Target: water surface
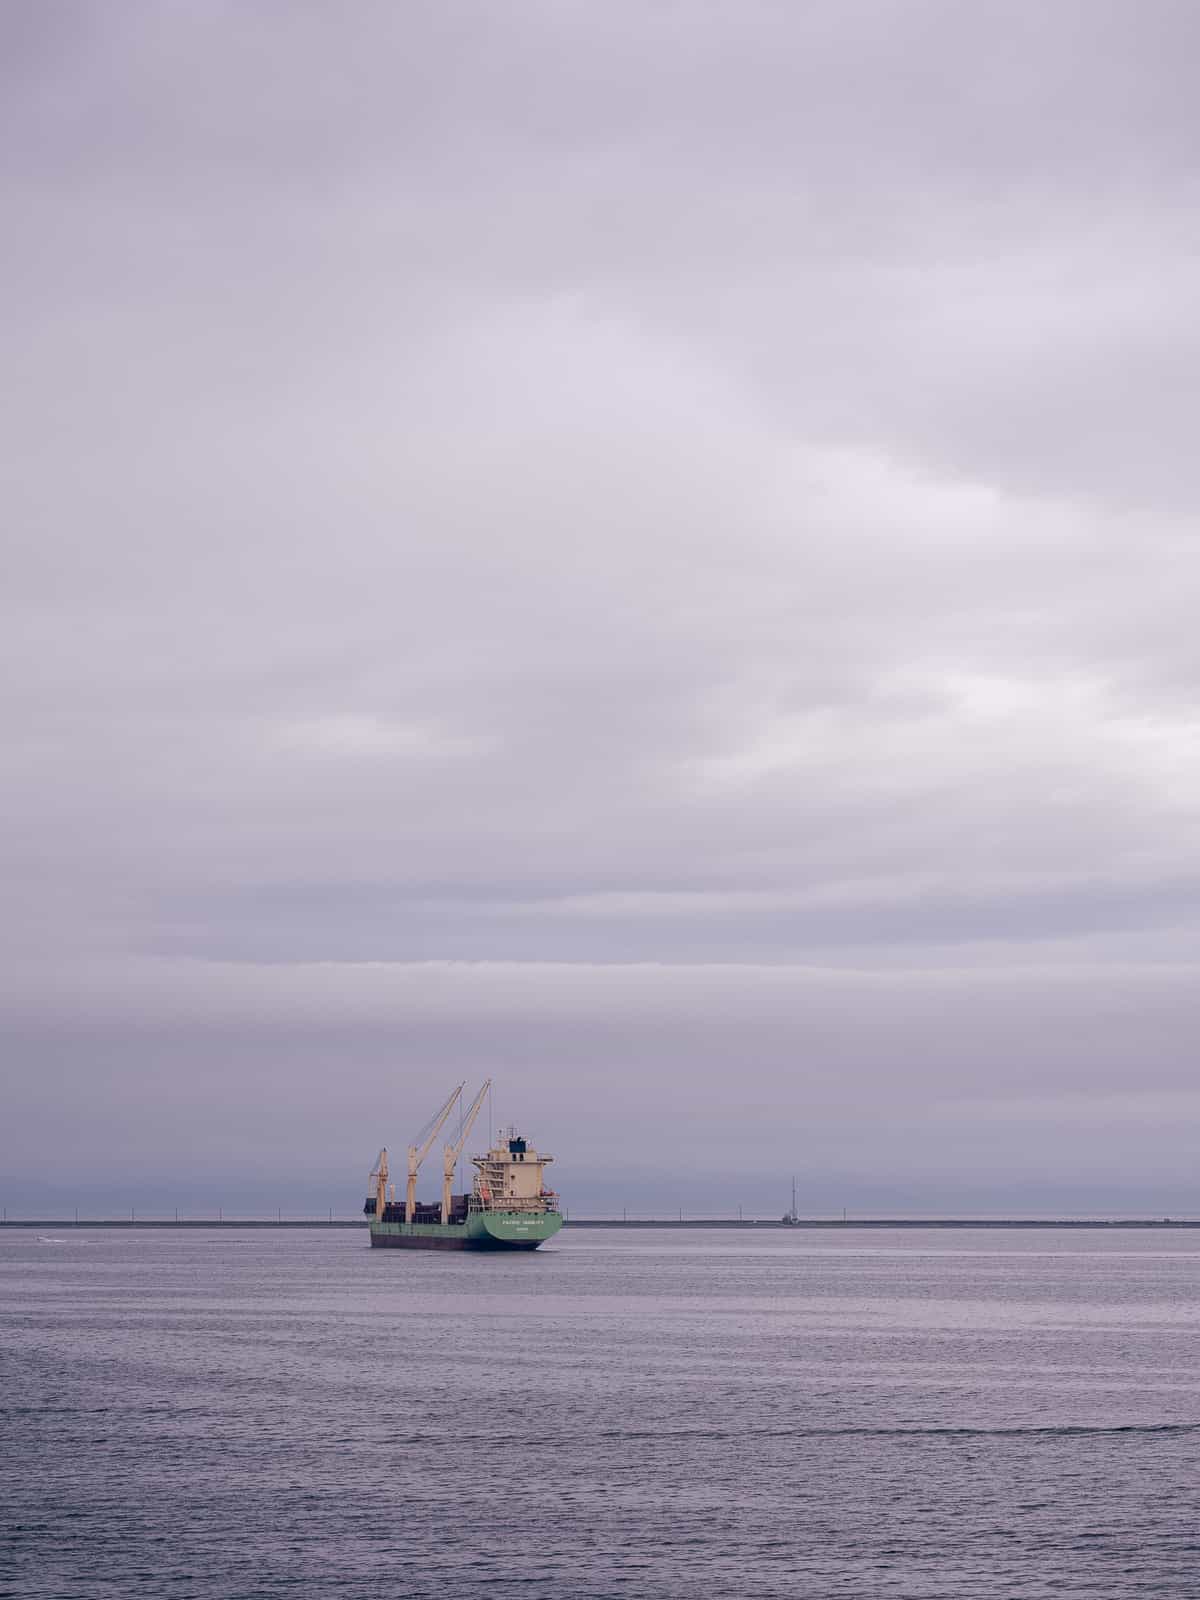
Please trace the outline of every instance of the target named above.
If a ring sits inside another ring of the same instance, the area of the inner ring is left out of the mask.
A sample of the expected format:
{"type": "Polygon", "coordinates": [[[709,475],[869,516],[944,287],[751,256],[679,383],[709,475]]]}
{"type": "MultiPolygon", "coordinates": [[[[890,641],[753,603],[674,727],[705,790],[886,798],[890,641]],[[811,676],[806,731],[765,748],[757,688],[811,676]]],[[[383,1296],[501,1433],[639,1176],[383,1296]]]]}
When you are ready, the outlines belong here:
{"type": "Polygon", "coordinates": [[[0,1596],[223,1600],[296,1594],[357,1600],[509,1593],[533,1597],[902,1597],[1197,1596],[1200,1586],[1200,1240],[1193,1231],[847,1230],[803,1232],[567,1230],[537,1254],[508,1256],[372,1251],[358,1232],[62,1230],[53,1244],[21,1229],[0,1233],[0,1596]]]}

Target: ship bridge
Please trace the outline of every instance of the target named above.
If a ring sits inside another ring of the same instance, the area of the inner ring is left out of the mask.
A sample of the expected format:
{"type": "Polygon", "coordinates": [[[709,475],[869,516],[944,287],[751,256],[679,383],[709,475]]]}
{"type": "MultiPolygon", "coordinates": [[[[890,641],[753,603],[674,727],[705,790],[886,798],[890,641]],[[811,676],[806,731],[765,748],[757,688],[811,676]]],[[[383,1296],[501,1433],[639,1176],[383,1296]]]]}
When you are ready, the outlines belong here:
{"type": "Polygon", "coordinates": [[[545,1168],[554,1158],[539,1153],[514,1127],[500,1130],[495,1144],[484,1154],[470,1157],[477,1170],[472,1201],[481,1209],[539,1213],[556,1208],[556,1197],[546,1184],[545,1168]]]}

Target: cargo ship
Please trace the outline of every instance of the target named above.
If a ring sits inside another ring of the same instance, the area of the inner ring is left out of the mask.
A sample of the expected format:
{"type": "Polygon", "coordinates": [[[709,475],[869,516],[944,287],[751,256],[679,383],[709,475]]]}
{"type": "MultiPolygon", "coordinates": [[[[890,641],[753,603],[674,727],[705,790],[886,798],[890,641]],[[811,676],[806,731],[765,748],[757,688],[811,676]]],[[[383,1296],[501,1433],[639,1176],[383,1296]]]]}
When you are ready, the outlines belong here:
{"type": "Polygon", "coordinates": [[[389,1183],[388,1150],[382,1149],[369,1178],[369,1191],[364,1206],[371,1247],[436,1249],[533,1250],[557,1233],[563,1222],[556,1193],[546,1185],[545,1168],[554,1158],[538,1152],[515,1127],[502,1129],[486,1153],[468,1158],[477,1170],[471,1193],[452,1194],[454,1174],[464,1146],[492,1084],[486,1080],[461,1120],[456,1141],[444,1143],[441,1202],[422,1203],[416,1199],[417,1180],[422,1163],[461,1100],[465,1084],[460,1083],[408,1148],[406,1193],[403,1202],[396,1201],[395,1186],[389,1183]]]}

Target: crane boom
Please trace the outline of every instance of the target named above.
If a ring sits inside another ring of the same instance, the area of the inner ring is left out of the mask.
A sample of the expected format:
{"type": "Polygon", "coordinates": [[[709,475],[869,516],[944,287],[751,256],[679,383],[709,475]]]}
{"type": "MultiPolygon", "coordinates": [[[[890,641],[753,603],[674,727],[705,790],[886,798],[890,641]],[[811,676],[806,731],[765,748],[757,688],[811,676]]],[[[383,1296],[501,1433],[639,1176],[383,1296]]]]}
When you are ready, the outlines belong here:
{"type": "Polygon", "coordinates": [[[451,1203],[451,1194],[454,1172],[460,1155],[491,1084],[490,1077],[483,1084],[467,1112],[458,1140],[455,1144],[447,1143],[444,1149],[444,1165],[441,1219],[442,1225],[448,1225],[451,1203]]]}
{"type": "Polygon", "coordinates": [[[453,1107],[465,1086],[463,1081],[453,1091],[437,1114],[423,1145],[419,1149],[415,1143],[408,1148],[408,1164],[405,1221],[411,1224],[414,1216],[416,1200],[416,1180],[421,1165],[441,1130],[453,1107]]]}

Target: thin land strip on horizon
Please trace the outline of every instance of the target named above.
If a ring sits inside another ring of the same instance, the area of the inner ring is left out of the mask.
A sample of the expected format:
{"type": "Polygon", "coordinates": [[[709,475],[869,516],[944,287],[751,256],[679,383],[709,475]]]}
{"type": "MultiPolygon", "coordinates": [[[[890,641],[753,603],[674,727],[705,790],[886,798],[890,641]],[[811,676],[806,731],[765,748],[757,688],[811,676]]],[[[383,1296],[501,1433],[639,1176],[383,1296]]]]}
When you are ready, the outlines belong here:
{"type": "MultiPolygon", "coordinates": [[[[1092,1217],[909,1217],[799,1218],[794,1221],[775,1218],[669,1218],[639,1217],[566,1219],[563,1227],[605,1229],[831,1230],[851,1230],[856,1228],[943,1229],[987,1228],[996,1229],[1055,1228],[1089,1229],[1116,1228],[1141,1229],[1200,1228],[1198,1217],[1092,1217]]],[[[338,1217],[289,1219],[221,1217],[195,1218],[5,1218],[0,1219],[0,1227],[27,1229],[37,1228],[144,1229],[345,1229],[365,1227],[362,1219],[338,1217]]]]}

